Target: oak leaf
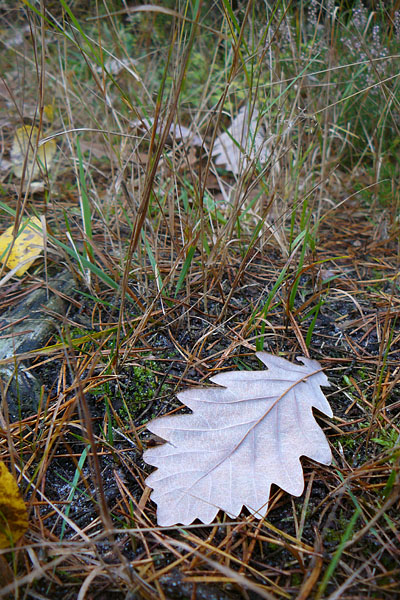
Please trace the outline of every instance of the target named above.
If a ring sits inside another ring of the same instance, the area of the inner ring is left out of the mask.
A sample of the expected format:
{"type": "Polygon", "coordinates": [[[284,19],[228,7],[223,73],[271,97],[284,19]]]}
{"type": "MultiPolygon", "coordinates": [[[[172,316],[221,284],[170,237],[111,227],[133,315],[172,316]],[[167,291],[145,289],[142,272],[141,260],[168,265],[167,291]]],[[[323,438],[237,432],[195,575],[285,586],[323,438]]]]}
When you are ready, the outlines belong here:
{"type": "Polygon", "coordinates": [[[222,387],[190,389],[178,394],[178,398],[194,412],[188,414],[163,417],[153,420],[147,428],[168,443],[147,450],[144,455],[145,461],[158,469],[145,480],[153,490],[151,498],[157,505],[157,518],[159,525],[166,526],[180,523],[187,525],[196,519],[211,524],[220,508],[232,517],[237,517],[244,505],[257,519],[266,515],[271,485],[275,484],[292,495],[300,496],[304,488],[304,479],[300,459],[302,455],[324,464],[331,464],[331,452],[327,439],[313,416],[312,408],[332,417],[332,411],[320,387],[330,385],[318,362],[304,357],[297,358],[304,364],[292,363],[283,358],[260,352],[256,355],[269,369],[260,371],[235,371],[218,374],[210,380],[222,387]]]}

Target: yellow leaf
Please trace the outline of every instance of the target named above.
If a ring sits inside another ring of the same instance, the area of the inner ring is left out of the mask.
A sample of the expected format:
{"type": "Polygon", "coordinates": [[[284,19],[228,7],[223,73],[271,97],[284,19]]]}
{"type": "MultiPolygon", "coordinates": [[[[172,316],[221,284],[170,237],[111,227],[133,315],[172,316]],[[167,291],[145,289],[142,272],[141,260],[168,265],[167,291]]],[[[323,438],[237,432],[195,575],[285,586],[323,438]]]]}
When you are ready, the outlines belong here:
{"type": "Polygon", "coordinates": [[[38,143],[38,127],[26,125],[17,129],[15,133],[11,150],[10,156],[15,176],[21,179],[24,169],[25,157],[27,156],[25,177],[28,178],[32,172],[32,179],[34,179],[43,171],[47,171],[53,161],[56,150],[56,141],[52,139],[37,148],[36,159],[34,162],[35,154],[35,149],[38,143]]]}
{"type": "Polygon", "coordinates": [[[54,102],[53,104],[49,104],[44,106],[44,112],[47,119],[50,123],[53,122],[54,118],[54,102]]]}
{"type": "Polygon", "coordinates": [[[20,494],[17,483],[2,461],[0,463],[0,548],[7,548],[13,546],[28,528],[28,519],[26,506],[20,494]]]}
{"type": "MultiPolygon", "coordinates": [[[[21,226],[12,248],[10,255],[8,257],[6,265],[9,269],[13,269],[19,265],[21,266],[14,272],[18,276],[22,276],[40,255],[44,245],[43,236],[41,229],[41,222],[36,216],[25,221],[21,226]],[[33,226],[39,227],[41,231],[37,231],[33,226]]],[[[14,227],[12,226],[0,235],[0,261],[4,263],[13,240],[13,233],[14,227]]]]}

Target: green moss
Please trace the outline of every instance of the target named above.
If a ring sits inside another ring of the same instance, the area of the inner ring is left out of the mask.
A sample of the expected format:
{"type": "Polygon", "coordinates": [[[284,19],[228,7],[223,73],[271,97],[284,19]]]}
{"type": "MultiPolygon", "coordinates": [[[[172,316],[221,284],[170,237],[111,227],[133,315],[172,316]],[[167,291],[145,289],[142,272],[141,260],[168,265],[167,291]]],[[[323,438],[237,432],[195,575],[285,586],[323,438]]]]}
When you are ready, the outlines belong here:
{"type": "Polygon", "coordinates": [[[155,376],[151,369],[155,368],[155,363],[148,363],[150,364],[146,367],[137,366],[133,368],[133,376],[130,382],[125,389],[122,408],[118,411],[121,417],[121,418],[132,417],[137,411],[145,408],[148,402],[153,399],[158,386],[155,376]]]}
{"type": "Polygon", "coordinates": [[[381,431],[377,437],[371,438],[374,442],[386,449],[391,449],[395,447],[398,443],[399,437],[398,431],[394,428],[389,428],[391,429],[381,431]]]}
{"type": "Polygon", "coordinates": [[[298,573],[293,573],[292,576],[292,585],[297,587],[298,586],[301,584],[302,580],[302,578],[300,574],[298,573]]]}
{"type": "MultiPolygon", "coordinates": [[[[133,367],[129,376],[129,381],[121,386],[121,390],[114,395],[113,404],[114,407],[118,406],[117,412],[122,422],[127,424],[131,421],[136,420],[140,415],[148,406],[150,402],[154,401],[157,392],[157,398],[166,395],[169,389],[167,384],[160,385],[160,379],[156,372],[157,366],[154,361],[146,361],[143,366],[137,366],[133,367]]],[[[144,424],[148,419],[154,417],[150,411],[142,421],[144,424]]]]}
{"type": "Polygon", "coordinates": [[[356,448],[359,443],[355,438],[352,433],[351,435],[348,435],[340,436],[336,441],[337,444],[341,444],[342,448],[352,451],[356,448]]]}
{"type": "Polygon", "coordinates": [[[326,542],[340,542],[346,529],[348,525],[349,520],[348,515],[342,512],[335,518],[335,526],[326,530],[325,537],[326,542]]]}

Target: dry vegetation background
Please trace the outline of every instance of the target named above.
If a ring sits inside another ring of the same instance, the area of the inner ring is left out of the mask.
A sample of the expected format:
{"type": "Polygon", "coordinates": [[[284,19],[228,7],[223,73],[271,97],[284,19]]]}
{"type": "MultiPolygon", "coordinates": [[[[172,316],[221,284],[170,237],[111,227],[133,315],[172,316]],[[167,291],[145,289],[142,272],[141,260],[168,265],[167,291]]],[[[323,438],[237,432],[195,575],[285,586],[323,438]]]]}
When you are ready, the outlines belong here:
{"type": "Polygon", "coordinates": [[[216,599],[400,598],[399,445],[400,424],[399,229],[399,90],[400,2],[301,1],[247,2],[176,0],[143,5],[115,0],[91,1],[1,2],[0,92],[1,146],[0,231],[32,215],[46,220],[46,252],[23,277],[1,275],[2,333],[5,337],[33,293],[40,291],[35,312],[50,325],[47,337],[1,361],[12,373],[2,384],[1,457],[17,479],[29,513],[29,529],[1,556],[2,597],[49,599],[152,598],[216,599]],[[150,418],[180,410],[174,393],[224,370],[261,368],[253,354],[261,349],[292,359],[305,354],[320,361],[333,386],[326,391],[335,417],[318,419],[332,445],[334,463],[328,467],[303,460],[306,482],[304,495],[295,499],[275,487],[266,519],[257,521],[244,511],[236,521],[221,513],[211,526],[159,528],[144,480],[151,470],[142,460],[142,450],[156,442],[145,429],[150,418]],[[232,173],[211,150],[243,106],[255,115],[254,139],[264,140],[265,148],[252,149],[232,173]],[[11,157],[15,130],[25,125],[39,127],[30,152],[39,156],[35,170],[28,159],[17,169],[11,157]],[[36,386],[22,403],[22,367],[34,378],[36,386]],[[43,156],[44,139],[56,144],[55,158],[43,156]]]}

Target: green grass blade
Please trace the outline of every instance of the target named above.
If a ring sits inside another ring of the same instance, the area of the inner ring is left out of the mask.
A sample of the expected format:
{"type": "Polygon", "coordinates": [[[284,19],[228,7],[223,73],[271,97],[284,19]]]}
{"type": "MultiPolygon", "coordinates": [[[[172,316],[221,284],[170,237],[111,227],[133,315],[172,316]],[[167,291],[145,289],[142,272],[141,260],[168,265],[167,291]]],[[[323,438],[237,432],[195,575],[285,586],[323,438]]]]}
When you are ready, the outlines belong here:
{"type": "Polygon", "coordinates": [[[176,298],[185,280],[186,276],[187,273],[190,267],[194,254],[195,250],[195,246],[190,246],[184,263],[178,279],[174,295],[175,299],[176,298]]]}
{"type": "Polygon", "coordinates": [[[142,239],[146,249],[149,259],[151,265],[157,282],[158,291],[161,292],[163,288],[163,282],[159,268],[154,255],[152,249],[143,232],[142,233],[142,239]]]}
{"type": "Polygon", "coordinates": [[[335,570],[344,550],[346,543],[351,535],[357,520],[362,510],[357,507],[352,517],[347,526],[340,543],[324,575],[316,596],[316,600],[318,600],[322,597],[331,578],[335,570]]]}
{"type": "MultiPolygon", "coordinates": [[[[79,480],[82,474],[82,470],[87,457],[88,451],[90,449],[90,445],[84,448],[84,449],[79,460],[71,485],[71,489],[68,496],[67,501],[68,503],[65,509],[65,516],[68,517],[72,506],[72,502],[76,492],[79,480]]],[[[63,538],[65,533],[66,521],[63,521],[59,538],[60,538],[60,542],[63,538]]]]}
{"type": "MultiPolygon", "coordinates": [[[[90,244],[93,238],[92,232],[91,215],[91,211],[86,182],[83,164],[83,159],[79,140],[79,136],[77,136],[76,140],[79,174],[80,196],[80,202],[83,225],[87,240],[90,244]]],[[[94,260],[92,247],[88,245],[86,254],[88,259],[92,261],[94,260]]]]}

